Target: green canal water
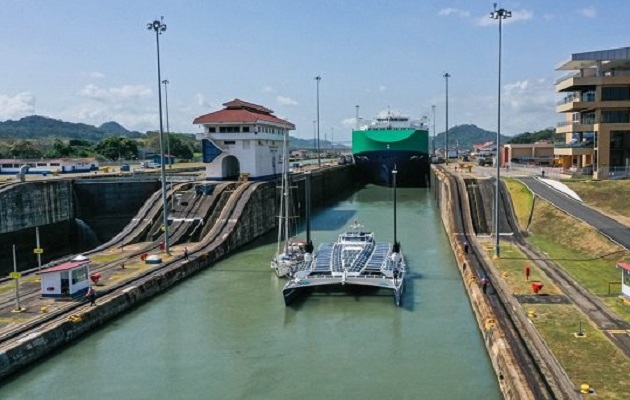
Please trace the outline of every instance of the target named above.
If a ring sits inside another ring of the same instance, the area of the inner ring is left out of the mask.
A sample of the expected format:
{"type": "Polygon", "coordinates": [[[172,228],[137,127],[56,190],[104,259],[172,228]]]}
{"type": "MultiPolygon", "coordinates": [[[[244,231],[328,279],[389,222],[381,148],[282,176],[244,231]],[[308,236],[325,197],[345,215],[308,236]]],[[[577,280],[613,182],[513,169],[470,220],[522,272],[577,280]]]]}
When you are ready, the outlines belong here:
{"type": "MultiPolygon", "coordinates": [[[[8,380],[0,388],[0,399],[369,399],[501,399],[497,383],[479,333],[430,191],[425,189],[398,189],[398,233],[411,275],[402,308],[395,307],[391,294],[363,295],[341,295],[316,293],[291,308],[284,307],[281,292],[283,284],[270,270],[269,261],[275,249],[275,234],[271,234],[89,336],[8,380]]],[[[378,241],[393,241],[392,192],[386,188],[368,186],[345,200],[317,213],[313,219],[313,238],[316,243],[335,240],[337,235],[356,219],[375,232],[378,241]]]]}

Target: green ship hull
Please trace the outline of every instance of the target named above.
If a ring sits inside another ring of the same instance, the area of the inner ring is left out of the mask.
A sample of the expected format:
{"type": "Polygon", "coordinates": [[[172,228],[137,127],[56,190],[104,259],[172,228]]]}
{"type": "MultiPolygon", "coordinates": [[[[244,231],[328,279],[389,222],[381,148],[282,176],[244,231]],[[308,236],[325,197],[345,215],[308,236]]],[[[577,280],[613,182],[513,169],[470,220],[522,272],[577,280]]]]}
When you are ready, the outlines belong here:
{"type": "Polygon", "coordinates": [[[427,130],[411,129],[370,129],[366,130],[356,130],[352,132],[352,150],[355,163],[367,182],[382,185],[392,186],[392,171],[396,168],[397,172],[397,185],[404,187],[429,187],[429,171],[430,167],[429,146],[429,136],[427,130]]]}

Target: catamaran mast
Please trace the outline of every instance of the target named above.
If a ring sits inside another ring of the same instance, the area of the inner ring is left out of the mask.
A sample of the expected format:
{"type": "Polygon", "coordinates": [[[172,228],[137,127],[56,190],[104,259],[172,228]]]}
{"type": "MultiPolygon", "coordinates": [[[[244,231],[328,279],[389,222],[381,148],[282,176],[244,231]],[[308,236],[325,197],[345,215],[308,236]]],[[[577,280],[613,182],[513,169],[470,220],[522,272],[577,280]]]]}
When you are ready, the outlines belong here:
{"type": "Polygon", "coordinates": [[[289,207],[290,201],[289,196],[290,188],[289,181],[288,138],[288,130],[285,130],[285,133],[283,143],[283,181],[282,185],[283,187],[284,209],[284,216],[283,214],[284,222],[284,234],[285,238],[284,247],[284,253],[288,255],[289,245],[289,207]]]}

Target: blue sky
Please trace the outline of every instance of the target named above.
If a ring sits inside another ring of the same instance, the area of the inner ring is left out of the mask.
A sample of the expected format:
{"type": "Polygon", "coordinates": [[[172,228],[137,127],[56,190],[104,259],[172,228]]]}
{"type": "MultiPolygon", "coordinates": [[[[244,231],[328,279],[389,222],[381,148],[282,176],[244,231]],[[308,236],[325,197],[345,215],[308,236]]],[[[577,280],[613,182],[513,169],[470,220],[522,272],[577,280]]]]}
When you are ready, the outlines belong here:
{"type": "MultiPolygon", "coordinates": [[[[144,131],[159,128],[155,36],[145,25],[163,15],[168,28],[160,38],[162,79],[168,79],[169,120],[171,131],[198,132],[202,129],[191,124],[195,117],[219,109],[222,103],[237,98],[264,105],[297,125],[296,136],[311,139],[316,112],[316,85],[314,77],[320,74],[320,136],[349,141],[357,103],[364,120],[389,107],[415,117],[432,116],[431,105],[436,104],[436,131],[445,130],[445,72],[449,72],[449,126],[471,123],[496,132],[497,122],[498,22],[489,18],[494,2],[462,0],[354,0],[268,0],[208,1],[160,0],[62,0],[0,0],[0,120],[15,119],[34,114],[97,125],[114,119],[129,129],[144,131]]],[[[502,132],[510,135],[552,126],[562,118],[554,112],[554,80],[563,75],[554,68],[576,52],[630,46],[627,18],[630,13],[628,0],[586,1],[580,0],[562,1],[501,1],[499,6],[511,10],[514,16],[503,24],[502,132]],[[581,41],[565,41],[573,36],[581,41]]]]}

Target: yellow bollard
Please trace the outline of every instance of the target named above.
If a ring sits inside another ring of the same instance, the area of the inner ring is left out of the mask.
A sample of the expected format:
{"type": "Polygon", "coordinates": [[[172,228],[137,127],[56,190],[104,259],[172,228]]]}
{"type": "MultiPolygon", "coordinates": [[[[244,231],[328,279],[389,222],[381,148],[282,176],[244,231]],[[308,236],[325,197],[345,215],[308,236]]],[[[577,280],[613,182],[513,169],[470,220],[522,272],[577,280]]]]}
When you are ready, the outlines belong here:
{"type": "Polygon", "coordinates": [[[585,383],[582,383],[580,387],[580,392],[584,394],[586,394],[590,393],[591,390],[589,385],[585,383]]]}
{"type": "Polygon", "coordinates": [[[536,314],[535,310],[532,309],[528,311],[528,316],[531,320],[532,319],[536,318],[536,314]]]}
{"type": "Polygon", "coordinates": [[[48,311],[48,306],[46,305],[42,306],[41,305],[40,310],[42,314],[44,313],[47,313],[48,311]]]}

